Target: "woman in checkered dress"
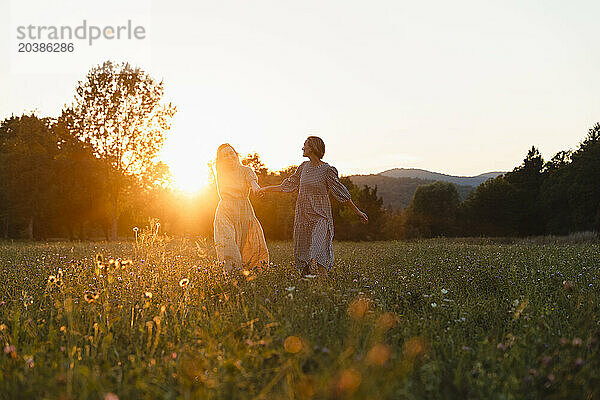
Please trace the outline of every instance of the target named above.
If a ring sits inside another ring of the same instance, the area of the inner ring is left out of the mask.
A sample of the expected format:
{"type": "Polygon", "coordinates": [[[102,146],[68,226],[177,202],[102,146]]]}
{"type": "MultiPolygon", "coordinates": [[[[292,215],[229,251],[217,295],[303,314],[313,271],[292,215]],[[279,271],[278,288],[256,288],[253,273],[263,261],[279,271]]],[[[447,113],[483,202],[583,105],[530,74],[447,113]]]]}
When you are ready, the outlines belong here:
{"type": "Polygon", "coordinates": [[[311,272],[311,268],[318,269],[320,273],[325,274],[333,265],[334,258],[332,242],[334,234],[334,227],[329,196],[329,192],[340,202],[349,205],[354,212],[360,217],[363,223],[368,223],[368,216],[354,204],[347,188],[340,182],[336,168],[321,160],[325,152],[324,142],[319,137],[311,136],[305,142],[303,148],[303,156],[310,158],[299,166],[293,175],[286,179],[279,185],[262,188],[262,191],[289,192],[298,191],[296,206],[294,226],[294,253],[296,266],[302,273],[307,274],[311,272]]]}

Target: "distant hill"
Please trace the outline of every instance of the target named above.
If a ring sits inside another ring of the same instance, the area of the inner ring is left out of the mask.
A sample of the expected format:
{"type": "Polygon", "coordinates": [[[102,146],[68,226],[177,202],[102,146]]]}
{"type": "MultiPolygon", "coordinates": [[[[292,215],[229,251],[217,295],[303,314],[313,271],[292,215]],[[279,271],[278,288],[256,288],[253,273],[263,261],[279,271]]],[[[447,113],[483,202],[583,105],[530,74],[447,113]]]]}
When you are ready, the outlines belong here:
{"type": "Polygon", "coordinates": [[[487,179],[494,178],[505,173],[506,172],[491,172],[485,173],[475,176],[468,177],[466,176],[455,176],[438,173],[420,169],[415,169],[395,168],[380,173],[377,175],[381,175],[394,178],[415,178],[425,180],[450,182],[459,185],[471,186],[475,187],[486,181],[487,179]]]}
{"type": "Polygon", "coordinates": [[[436,181],[450,182],[456,184],[461,201],[465,199],[469,192],[481,183],[488,179],[503,174],[503,172],[491,172],[472,177],[461,177],[453,176],[417,169],[408,169],[398,168],[382,172],[381,174],[361,175],[353,175],[349,176],[352,182],[360,187],[366,185],[370,187],[377,187],[379,196],[383,198],[384,205],[396,209],[403,209],[408,206],[418,186],[430,184],[436,181]]]}

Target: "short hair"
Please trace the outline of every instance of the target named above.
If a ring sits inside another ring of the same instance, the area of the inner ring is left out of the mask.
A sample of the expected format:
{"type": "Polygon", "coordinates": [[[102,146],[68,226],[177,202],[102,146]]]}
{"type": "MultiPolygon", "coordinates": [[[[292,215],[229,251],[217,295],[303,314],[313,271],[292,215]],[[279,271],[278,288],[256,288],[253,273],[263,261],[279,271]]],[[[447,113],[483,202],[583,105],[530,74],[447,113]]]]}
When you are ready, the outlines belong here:
{"type": "Polygon", "coordinates": [[[314,136],[309,136],[306,141],[307,143],[310,147],[313,153],[320,159],[322,159],[325,153],[325,146],[324,142],[320,137],[314,136]]]}

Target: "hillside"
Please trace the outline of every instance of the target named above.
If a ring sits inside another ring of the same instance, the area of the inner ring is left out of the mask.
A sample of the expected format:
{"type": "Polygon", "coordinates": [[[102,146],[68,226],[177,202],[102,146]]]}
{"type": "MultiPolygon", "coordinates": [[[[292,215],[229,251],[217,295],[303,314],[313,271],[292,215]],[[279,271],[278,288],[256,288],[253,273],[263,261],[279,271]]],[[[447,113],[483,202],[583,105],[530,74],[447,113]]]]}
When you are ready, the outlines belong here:
{"type": "Polygon", "coordinates": [[[471,186],[475,187],[486,181],[487,179],[496,177],[496,176],[504,174],[504,172],[491,172],[485,173],[475,176],[455,176],[432,172],[426,170],[409,168],[408,169],[402,168],[395,168],[380,173],[379,175],[394,178],[415,178],[425,180],[450,182],[458,185],[471,186]]]}
{"type": "MultiPolygon", "coordinates": [[[[436,180],[430,180],[406,177],[400,177],[396,178],[379,174],[374,175],[353,175],[349,177],[353,183],[361,187],[364,185],[371,187],[377,186],[378,195],[381,196],[386,207],[390,206],[395,209],[402,208],[406,208],[409,204],[416,190],[419,185],[426,185],[434,182],[436,180]]],[[[457,185],[457,189],[461,200],[464,200],[468,194],[475,186],[457,185]]]]}

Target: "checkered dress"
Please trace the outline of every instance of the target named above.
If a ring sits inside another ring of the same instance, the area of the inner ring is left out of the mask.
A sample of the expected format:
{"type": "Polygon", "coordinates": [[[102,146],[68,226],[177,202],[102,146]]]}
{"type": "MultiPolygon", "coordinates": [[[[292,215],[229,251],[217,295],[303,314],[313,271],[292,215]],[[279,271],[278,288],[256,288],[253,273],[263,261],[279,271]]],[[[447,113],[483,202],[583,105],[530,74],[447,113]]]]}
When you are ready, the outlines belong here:
{"type": "Polygon", "coordinates": [[[302,272],[313,258],[319,264],[328,269],[332,267],[334,259],[332,242],[334,234],[334,226],[328,192],[341,202],[345,202],[352,199],[348,189],[339,181],[337,169],[327,163],[323,163],[317,166],[311,166],[310,162],[306,161],[299,166],[293,175],[283,181],[280,188],[285,192],[292,192],[298,190],[298,194],[295,211],[294,234],[294,254],[296,267],[302,272]]]}

